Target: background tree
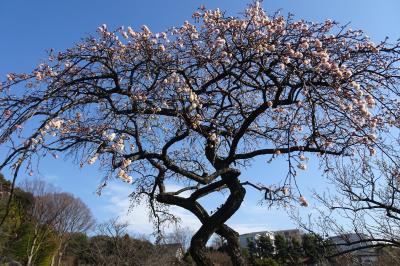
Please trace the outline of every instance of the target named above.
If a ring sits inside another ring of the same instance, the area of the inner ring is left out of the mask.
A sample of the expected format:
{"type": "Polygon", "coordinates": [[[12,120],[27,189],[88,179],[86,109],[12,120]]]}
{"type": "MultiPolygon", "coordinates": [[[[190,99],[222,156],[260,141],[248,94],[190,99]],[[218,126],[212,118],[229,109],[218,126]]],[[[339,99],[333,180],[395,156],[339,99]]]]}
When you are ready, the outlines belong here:
{"type": "Polygon", "coordinates": [[[88,208],[81,200],[68,193],[60,193],[56,195],[65,206],[65,208],[61,205],[62,212],[58,216],[54,224],[54,229],[56,233],[57,243],[57,248],[55,254],[52,259],[52,265],[61,265],[62,258],[73,234],[76,233],[84,233],[88,231],[94,224],[94,220],[90,210],[88,208]]]}
{"type": "Polygon", "coordinates": [[[255,242],[251,241],[249,242],[248,249],[250,260],[250,265],[305,265],[322,263],[326,263],[326,258],[330,257],[329,248],[331,245],[328,241],[317,235],[309,234],[303,234],[300,240],[296,237],[290,238],[285,238],[284,235],[278,234],[275,237],[275,241],[272,242],[268,236],[259,237],[255,242]]]}
{"type": "Polygon", "coordinates": [[[268,265],[272,266],[274,265],[278,265],[274,258],[275,256],[275,247],[270,237],[266,235],[262,235],[258,239],[257,238],[255,243],[251,241],[248,244],[249,251],[250,255],[250,264],[253,265],[268,265]]]}
{"type": "Polygon", "coordinates": [[[91,255],[92,253],[90,249],[90,238],[84,233],[73,233],[70,238],[69,244],[66,247],[64,259],[68,258],[72,258],[72,264],[75,265],[89,265],[94,263],[94,259],[91,255]]]}
{"type": "Polygon", "coordinates": [[[302,246],[305,258],[304,262],[309,263],[318,263],[322,261],[325,261],[326,258],[330,256],[330,249],[327,244],[325,240],[320,235],[314,234],[304,234],[302,237],[302,246]]]}
{"type": "Polygon", "coordinates": [[[288,263],[291,265],[300,265],[302,261],[304,256],[304,252],[302,248],[301,240],[295,237],[291,238],[290,239],[288,245],[288,250],[289,258],[290,262],[288,263]]]}
{"type": "Polygon", "coordinates": [[[235,265],[244,265],[238,241],[238,234],[224,223],[240,208],[248,185],[265,192],[265,200],[298,199],[303,206],[308,206],[307,201],[296,188],[290,188],[298,171],[306,170],[307,153],[317,153],[326,171],[330,171],[330,157],[349,155],[367,156],[384,147],[379,138],[391,126],[397,127],[399,71],[397,67],[400,48],[398,42],[392,45],[385,41],[375,45],[361,32],[338,26],[336,22],[329,20],[322,23],[312,23],[276,15],[269,17],[263,10],[259,2],[255,2],[239,17],[227,16],[219,10],[200,9],[193,14],[194,23],[185,22],[182,26],[155,34],[145,25],[139,33],[130,28],[111,31],[104,25],[99,28],[97,37],[89,37],[65,52],[50,53],[49,60],[27,74],[8,73],[6,81],[2,83],[0,132],[0,142],[9,145],[9,152],[0,165],[0,170],[7,166],[14,166],[14,180],[21,169],[29,171],[36,161],[49,153],[56,157],[60,153],[73,155],[81,166],[99,161],[105,174],[103,187],[112,176],[132,184],[133,200],[146,200],[157,225],[177,219],[166,210],[169,205],[179,206],[191,212],[201,221],[202,225],[192,238],[190,252],[197,265],[208,265],[205,246],[212,234],[217,233],[227,240],[231,257],[235,265]],[[275,190],[239,180],[242,168],[250,166],[253,158],[270,155],[273,159],[285,154],[288,165],[282,173],[283,183],[275,190]],[[229,196],[216,211],[208,212],[197,200],[220,190],[229,190],[229,196]],[[182,189],[168,191],[165,185],[171,182],[180,182],[182,189]],[[24,125],[28,122],[35,122],[33,127],[24,125]],[[190,193],[187,198],[180,195],[184,192],[190,193]]]}
{"type": "MultiPolygon", "coordinates": [[[[89,228],[92,222],[92,217],[90,212],[84,203],[79,199],[67,193],[63,193],[58,191],[52,186],[39,179],[33,179],[25,182],[19,187],[15,189],[7,218],[1,227],[0,256],[8,260],[12,259],[17,260],[27,265],[55,265],[61,263],[62,255],[63,250],[67,247],[70,237],[73,233],[84,232],[89,228]]],[[[9,193],[12,184],[2,178],[0,180],[3,193],[9,193]]],[[[6,209],[8,196],[0,198],[0,212],[4,213],[6,209]]]]}
{"type": "Polygon", "coordinates": [[[256,244],[254,241],[248,240],[247,241],[247,249],[249,253],[249,262],[252,264],[254,264],[256,259],[258,258],[258,256],[256,244]]]}
{"type": "Polygon", "coordinates": [[[257,244],[257,252],[258,252],[260,257],[263,258],[273,258],[275,252],[275,248],[272,242],[270,237],[265,235],[263,235],[258,239],[257,244]]]}
{"type": "Polygon", "coordinates": [[[128,223],[120,221],[118,218],[113,218],[106,222],[96,226],[96,235],[90,239],[90,254],[92,262],[95,265],[155,265],[147,262],[149,260],[159,263],[162,260],[157,260],[164,255],[156,251],[153,246],[149,241],[140,240],[131,238],[127,233],[128,223]]]}
{"type": "Polygon", "coordinates": [[[189,227],[183,227],[178,226],[174,227],[173,231],[165,236],[161,242],[161,243],[166,244],[173,244],[177,243],[181,245],[184,249],[186,251],[187,251],[190,245],[190,241],[194,233],[189,227]]]}
{"type": "MultiPolygon", "coordinates": [[[[344,163],[338,163],[336,169],[328,176],[334,187],[333,192],[319,193],[315,192],[315,196],[322,205],[315,216],[312,223],[300,223],[307,229],[328,236],[343,236],[343,243],[338,245],[337,249],[332,251],[331,256],[337,256],[359,250],[390,246],[394,248],[400,248],[400,215],[399,187],[400,175],[397,153],[392,153],[390,158],[383,156],[379,158],[364,159],[360,161],[351,161],[344,163]],[[355,236],[347,239],[346,235],[355,236]]],[[[397,150],[397,144],[392,148],[397,150]]]]}
{"type": "Polygon", "coordinates": [[[45,259],[47,264],[51,264],[51,257],[56,247],[54,226],[56,223],[58,218],[67,206],[64,198],[60,197],[56,188],[39,179],[26,180],[21,186],[22,189],[30,193],[34,196],[33,202],[27,212],[27,222],[22,225],[20,234],[21,234],[20,240],[15,242],[15,246],[20,250],[20,260],[27,265],[33,265],[42,263],[40,258],[45,259]]]}
{"type": "MultiPolygon", "coordinates": [[[[16,248],[17,240],[21,237],[22,229],[29,219],[27,216],[27,211],[34,202],[33,195],[18,188],[16,188],[13,194],[14,194],[9,206],[9,212],[7,218],[0,227],[0,262],[4,263],[9,262],[12,258],[17,259],[20,254],[19,250],[16,248]]],[[[0,215],[5,215],[11,187],[11,182],[7,181],[0,173],[0,215]]]]}
{"type": "Polygon", "coordinates": [[[275,237],[275,242],[274,240],[275,248],[275,258],[280,264],[285,265],[286,263],[289,258],[289,250],[288,243],[286,238],[280,234],[277,234],[275,237]]]}

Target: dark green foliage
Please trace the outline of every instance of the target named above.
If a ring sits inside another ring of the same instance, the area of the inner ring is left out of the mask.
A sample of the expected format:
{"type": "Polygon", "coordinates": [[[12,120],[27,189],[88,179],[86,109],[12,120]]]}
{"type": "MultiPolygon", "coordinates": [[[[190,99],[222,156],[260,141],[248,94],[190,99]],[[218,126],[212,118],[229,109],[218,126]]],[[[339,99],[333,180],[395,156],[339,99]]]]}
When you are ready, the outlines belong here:
{"type": "Polygon", "coordinates": [[[71,239],[69,245],[68,245],[65,253],[66,257],[72,257],[72,259],[74,263],[74,265],[82,265],[93,264],[94,262],[93,258],[91,254],[92,253],[90,249],[90,238],[84,233],[73,233],[71,237],[71,239]]]}
{"type": "Polygon", "coordinates": [[[312,234],[307,234],[302,237],[304,253],[306,257],[309,262],[313,263],[318,261],[324,253],[324,248],[322,247],[323,243],[323,239],[319,236],[312,234]]]}
{"type": "MultiPolygon", "coordinates": [[[[3,262],[13,259],[21,262],[25,260],[23,253],[26,249],[26,243],[29,232],[30,225],[28,221],[29,219],[27,211],[33,202],[33,195],[18,188],[15,188],[12,199],[9,206],[9,212],[4,222],[0,228],[0,258],[6,261],[0,261],[3,262]]],[[[11,182],[5,179],[1,173],[0,176],[0,220],[6,215],[9,196],[11,188],[11,182]]]]}
{"type": "Polygon", "coordinates": [[[248,253],[248,261],[249,259],[250,264],[255,265],[255,262],[258,257],[258,254],[256,244],[255,242],[247,240],[247,245],[248,253]]]}
{"type": "Polygon", "coordinates": [[[250,241],[248,241],[248,251],[249,255],[247,256],[249,259],[250,264],[255,265],[276,265],[272,263],[276,263],[274,259],[275,253],[275,249],[272,241],[269,236],[265,235],[259,237],[256,242],[250,241]]]}
{"type": "Polygon", "coordinates": [[[45,234],[39,233],[35,229],[35,224],[30,221],[26,220],[19,225],[14,231],[12,236],[8,238],[6,247],[0,251],[0,254],[6,254],[13,259],[26,264],[28,260],[29,252],[34,245],[33,244],[34,241],[40,241],[41,243],[40,247],[34,249],[33,254],[33,265],[49,265],[53,254],[55,250],[56,245],[54,237],[54,233],[49,227],[45,234]]]}
{"type": "Polygon", "coordinates": [[[259,254],[262,258],[273,258],[275,249],[273,244],[269,236],[261,236],[258,241],[257,245],[257,249],[259,254]]]}
{"type": "Polygon", "coordinates": [[[248,258],[250,265],[273,265],[271,266],[279,265],[292,266],[314,264],[323,261],[329,254],[327,247],[327,243],[319,236],[311,234],[305,234],[299,239],[295,237],[289,238],[284,237],[283,235],[277,234],[273,243],[268,236],[259,237],[256,242],[248,241],[248,246],[247,250],[248,254],[248,258]]]}
{"type": "Polygon", "coordinates": [[[81,258],[82,255],[86,262],[96,265],[141,265],[144,261],[148,260],[150,256],[156,257],[163,254],[157,254],[156,247],[149,242],[144,240],[140,240],[132,238],[128,235],[125,235],[121,237],[99,236],[95,236],[87,240],[87,243],[81,243],[87,250],[84,254],[72,254],[81,258]]]}
{"type": "Polygon", "coordinates": [[[275,260],[271,258],[267,258],[263,259],[256,259],[253,265],[258,266],[279,266],[280,264],[275,260]]]}
{"type": "Polygon", "coordinates": [[[296,238],[292,238],[290,242],[291,242],[288,248],[288,251],[290,262],[293,265],[299,265],[302,259],[303,255],[303,251],[301,242],[296,238]]]}
{"type": "MultiPolygon", "coordinates": [[[[37,201],[43,197],[33,196],[33,194],[25,191],[20,188],[16,187],[13,192],[11,201],[8,207],[9,196],[12,184],[0,174],[0,220],[4,217],[8,210],[8,214],[0,228],[0,264],[14,260],[26,265],[51,265],[52,259],[56,252],[59,237],[53,224],[50,224],[45,221],[40,222],[35,215],[37,211],[37,201]]],[[[52,217],[53,214],[48,215],[48,209],[42,207],[41,211],[44,216],[52,217]]],[[[52,198],[47,201],[50,202],[52,198]]],[[[57,211],[56,207],[54,210],[57,211]]]]}
{"type": "Polygon", "coordinates": [[[275,246],[276,250],[275,259],[281,264],[285,264],[289,254],[288,245],[286,238],[285,238],[281,235],[279,234],[275,236],[275,246]]]}

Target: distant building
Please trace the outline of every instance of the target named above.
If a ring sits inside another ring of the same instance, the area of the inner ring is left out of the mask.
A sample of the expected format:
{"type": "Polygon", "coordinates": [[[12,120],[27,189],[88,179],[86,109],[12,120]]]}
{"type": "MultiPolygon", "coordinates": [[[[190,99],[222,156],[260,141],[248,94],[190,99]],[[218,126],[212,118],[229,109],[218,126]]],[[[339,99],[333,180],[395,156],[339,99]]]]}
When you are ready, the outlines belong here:
{"type": "Polygon", "coordinates": [[[273,246],[274,244],[275,238],[278,234],[279,235],[283,236],[285,239],[290,240],[294,238],[295,238],[300,241],[303,234],[304,234],[301,230],[297,229],[287,229],[289,230],[269,231],[262,231],[249,233],[240,235],[239,238],[239,242],[241,247],[243,248],[247,248],[249,242],[253,242],[256,243],[258,239],[262,236],[267,236],[271,239],[273,246]]]}
{"type": "Polygon", "coordinates": [[[256,243],[256,242],[260,237],[265,236],[269,236],[272,242],[274,242],[275,238],[275,236],[273,232],[271,231],[260,231],[258,232],[253,232],[245,234],[240,235],[239,238],[239,243],[242,248],[247,248],[249,242],[253,242],[256,243]]]}
{"type": "Polygon", "coordinates": [[[376,262],[379,258],[379,254],[375,248],[367,248],[374,243],[371,241],[367,241],[368,236],[361,234],[349,233],[351,234],[345,234],[337,236],[329,237],[328,240],[332,241],[332,243],[336,245],[336,249],[339,253],[354,250],[351,254],[356,263],[360,263],[363,264],[376,262]]]}

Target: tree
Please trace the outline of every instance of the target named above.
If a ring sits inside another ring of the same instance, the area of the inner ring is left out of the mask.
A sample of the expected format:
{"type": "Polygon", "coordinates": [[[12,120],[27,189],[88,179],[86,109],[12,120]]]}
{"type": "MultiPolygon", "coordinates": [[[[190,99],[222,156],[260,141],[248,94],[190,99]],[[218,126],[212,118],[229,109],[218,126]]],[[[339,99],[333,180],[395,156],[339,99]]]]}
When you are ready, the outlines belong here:
{"type": "Polygon", "coordinates": [[[276,234],[274,242],[273,244],[269,236],[262,236],[255,240],[255,242],[251,241],[248,242],[248,251],[250,258],[250,265],[293,265],[314,264],[327,261],[325,259],[333,253],[329,253],[331,245],[330,241],[326,240],[319,236],[314,234],[303,234],[301,238],[293,237],[287,238],[281,234],[276,234]]]}
{"type": "Polygon", "coordinates": [[[33,203],[25,210],[26,214],[25,218],[26,222],[20,227],[20,239],[14,244],[20,251],[22,260],[28,265],[34,265],[39,263],[38,257],[49,257],[47,264],[56,265],[60,265],[62,259],[63,253],[68,245],[72,233],[85,232],[93,225],[93,218],[90,211],[84,203],[79,199],[68,193],[60,192],[54,187],[39,179],[26,180],[21,186],[23,190],[33,195],[33,203]]]}
{"type": "Polygon", "coordinates": [[[172,232],[166,235],[164,239],[160,243],[167,244],[174,244],[178,243],[179,244],[183,247],[185,251],[189,248],[190,244],[191,237],[192,237],[194,233],[193,232],[189,227],[182,227],[176,226],[172,232]]]}
{"type": "MultiPolygon", "coordinates": [[[[389,157],[384,155],[380,158],[365,158],[360,161],[337,164],[337,168],[328,176],[334,186],[333,193],[315,193],[316,197],[323,207],[318,209],[318,215],[311,224],[303,224],[307,229],[316,231],[324,235],[331,236],[344,237],[342,243],[334,243],[335,249],[329,256],[337,256],[365,249],[389,246],[400,249],[400,200],[399,196],[400,188],[400,174],[398,162],[398,151],[394,152],[389,157]]],[[[392,148],[397,149],[397,145],[392,148]]]]}
{"type": "Polygon", "coordinates": [[[272,242],[270,237],[266,235],[263,235],[258,239],[257,244],[257,248],[258,252],[262,259],[263,258],[273,258],[273,255],[275,251],[275,248],[272,242]]]}
{"type": "Polygon", "coordinates": [[[65,257],[69,257],[73,258],[73,265],[89,265],[94,263],[93,257],[91,255],[90,244],[90,240],[88,236],[84,233],[73,233],[71,236],[69,243],[65,251],[65,257]]]}
{"type": "MultiPolygon", "coordinates": [[[[50,185],[39,179],[33,179],[25,182],[19,187],[14,190],[13,197],[11,201],[9,213],[5,222],[1,227],[0,255],[1,257],[17,259],[27,265],[38,265],[43,264],[50,265],[60,265],[62,259],[63,253],[67,247],[73,234],[86,232],[88,228],[92,225],[92,217],[90,211],[80,199],[76,198],[70,194],[60,192],[50,185]]],[[[0,176],[1,191],[2,195],[10,191],[11,183],[0,176]]],[[[2,215],[6,209],[6,204],[8,197],[1,196],[0,201],[0,211],[2,215]]]]}
{"type": "Polygon", "coordinates": [[[285,265],[288,258],[289,252],[288,243],[286,238],[280,234],[277,234],[275,237],[275,242],[274,240],[276,253],[275,256],[275,258],[280,264],[285,265]]]}
{"type": "Polygon", "coordinates": [[[297,265],[301,264],[301,260],[303,256],[303,253],[302,246],[299,240],[295,237],[294,237],[290,239],[290,243],[288,249],[289,257],[290,261],[290,265],[297,265]]]}
{"type": "Polygon", "coordinates": [[[66,206],[64,207],[59,206],[62,208],[62,212],[58,216],[56,222],[55,220],[54,229],[56,233],[57,243],[57,247],[56,252],[52,259],[52,265],[61,265],[61,262],[66,249],[74,233],[84,233],[88,231],[94,224],[94,220],[90,210],[81,200],[68,193],[60,193],[56,195],[66,206]]]}
{"type": "Polygon", "coordinates": [[[51,256],[55,249],[56,244],[54,240],[55,236],[54,227],[59,217],[66,207],[65,200],[62,198],[58,197],[58,191],[52,186],[39,179],[26,180],[21,186],[22,189],[34,195],[33,202],[26,211],[27,215],[27,219],[26,223],[22,225],[20,234],[21,234],[19,241],[16,242],[16,246],[21,252],[20,258],[27,265],[34,265],[40,263],[39,261],[46,260],[51,256]]]}
{"type": "Polygon", "coordinates": [[[255,242],[248,239],[247,240],[247,249],[249,253],[249,262],[252,264],[254,264],[256,259],[258,258],[256,243],[255,242]]]}
{"type": "Polygon", "coordinates": [[[90,255],[93,265],[148,265],[146,260],[153,260],[161,257],[165,254],[156,253],[152,245],[149,241],[133,239],[127,233],[128,223],[122,222],[117,218],[113,218],[108,221],[97,226],[97,235],[90,239],[90,255]]]}
{"type": "Polygon", "coordinates": [[[304,234],[302,237],[302,246],[305,258],[306,263],[316,263],[320,262],[330,256],[329,250],[330,250],[327,243],[328,241],[324,241],[324,240],[320,235],[312,234],[304,234]]]}
{"type": "Polygon", "coordinates": [[[103,187],[112,176],[132,184],[132,196],[134,200],[147,200],[156,225],[176,219],[166,208],[172,205],[181,207],[193,213],[202,224],[191,240],[190,252],[197,265],[209,265],[205,245],[214,232],[227,239],[231,258],[235,265],[244,265],[238,241],[238,234],[224,223],[241,207],[248,185],[264,192],[267,201],[297,198],[303,206],[309,205],[300,192],[289,188],[297,173],[306,169],[306,154],[318,153],[327,171],[332,158],[340,156],[357,156],[365,150],[374,153],[381,133],[391,125],[398,127],[396,120],[399,76],[397,65],[400,48],[398,43],[391,45],[386,40],[376,45],[360,32],[343,27],[330,20],[320,23],[296,21],[290,16],[286,18],[278,14],[268,17],[258,1],[247,8],[242,17],[229,17],[219,10],[208,10],[201,8],[193,14],[194,23],[186,22],[181,26],[155,34],[146,25],[138,32],[130,28],[110,31],[103,24],[98,30],[99,36],[87,38],[72,48],[57,54],[51,51],[48,60],[27,74],[10,73],[2,84],[0,133],[0,141],[11,146],[9,153],[0,164],[0,170],[9,165],[14,165],[14,177],[22,169],[30,170],[35,161],[50,153],[56,157],[59,153],[72,155],[80,165],[99,163],[105,174],[103,187]],[[282,172],[285,182],[277,190],[240,180],[242,168],[250,166],[253,159],[262,156],[278,157],[285,154],[288,165],[282,172]],[[220,190],[229,190],[229,195],[219,208],[211,213],[206,210],[198,200],[220,190]],[[183,187],[174,191],[165,189],[169,182],[180,182],[183,187]],[[28,122],[36,122],[34,127],[24,125],[28,122]],[[182,192],[190,193],[188,197],[181,196],[182,192]]]}
{"type": "MultiPolygon", "coordinates": [[[[21,230],[24,225],[28,219],[27,215],[27,211],[33,203],[33,195],[18,188],[16,188],[12,199],[9,204],[9,212],[7,218],[4,223],[0,227],[0,253],[1,263],[5,263],[12,259],[12,258],[16,259],[18,255],[17,249],[15,249],[15,244],[20,236],[21,230]]],[[[9,194],[11,186],[11,182],[7,181],[4,176],[0,174],[0,214],[1,216],[5,215],[7,207],[7,203],[9,199],[9,194]]]]}
{"type": "Polygon", "coordinates": [[[255,243],[254,241],[248,241],[247,245],[247,249],[249,253],[249,263],[252,265],[277,265],[277,263],[274,259],[275,255],[275,248],[269,235],[261,235],[260,237],[255,239],[255,243]]]}

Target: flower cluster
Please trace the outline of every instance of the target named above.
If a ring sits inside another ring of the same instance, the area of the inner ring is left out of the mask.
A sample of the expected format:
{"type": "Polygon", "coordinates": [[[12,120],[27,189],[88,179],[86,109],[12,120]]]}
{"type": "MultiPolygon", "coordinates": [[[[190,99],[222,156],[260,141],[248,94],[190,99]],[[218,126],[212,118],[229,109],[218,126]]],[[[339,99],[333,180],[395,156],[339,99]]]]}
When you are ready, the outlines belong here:
{"type": "Polygon", "coordinates": [[[126,173],[125,170],[121,169],[120,169],[118,173],[118,177],[123,180],[123,181],[128,183],[131,184],[133,183],[133,178],[126,173]]]}
{"type": "Polygon", "coordinates": [[[299,199],[300,205],[304,207],[308,207],[309,205],[308,201],[306,200],[304,196],[300,196],[299,199]]]}

